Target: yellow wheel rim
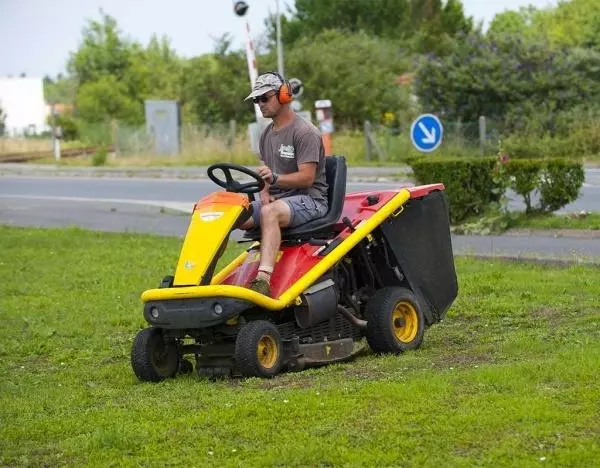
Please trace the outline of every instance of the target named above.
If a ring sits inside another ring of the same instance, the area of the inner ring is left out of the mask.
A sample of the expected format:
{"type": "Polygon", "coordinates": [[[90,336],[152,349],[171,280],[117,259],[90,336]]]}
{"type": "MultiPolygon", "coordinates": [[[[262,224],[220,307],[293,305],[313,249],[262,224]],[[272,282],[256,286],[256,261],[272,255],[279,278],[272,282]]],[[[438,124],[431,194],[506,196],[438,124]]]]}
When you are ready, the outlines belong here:
{"type": "Polygon", "coordinates": [[[269,369],[273,367],[276,363],[278,359],[279,355],[279,349],[277,343],[274,338],[268,335],[263,335],[259,341],[257,351],[257,357],[260,364],[263,368],[269,369]]]}
{"type": "Polygon", "coordinates": [[[401,302],[397,303],[392,315],[392,329],[395,336],[400,342],[409,343],[414,340],[417,335],[419,326],[419,320],[417,312],[415,308],[410,302],[401,302]]]}

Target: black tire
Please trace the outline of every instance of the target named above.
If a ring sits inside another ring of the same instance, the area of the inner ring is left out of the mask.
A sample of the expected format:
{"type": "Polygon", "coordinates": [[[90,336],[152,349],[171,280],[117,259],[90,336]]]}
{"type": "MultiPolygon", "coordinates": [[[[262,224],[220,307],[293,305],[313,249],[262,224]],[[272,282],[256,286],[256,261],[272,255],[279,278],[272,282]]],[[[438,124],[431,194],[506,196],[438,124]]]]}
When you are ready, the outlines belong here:
{"type": "Polygon", "coordinates": [[[190,374],[193,372],[193,366],[192,362],[186,359],[181,359],[179,364],[179,368],[178,372],[185,375],[190,374]]]}
{"type": "Polygon", "coordinates": [[[272,377],[276,375],[280,372],[283,361],[283,349],[280,334],[276,326],[267,321],[262,320],[250,321],[242,327],[237,336],[235,348],[235,358],[238,370],[244,377],[272,377]]]}
{"type": "Polygon", "coordinates": [[[377,291],[367,304],[366,313],[368,321],[366,333],[367,342],[373,351],[377,353],[389,353],[398,354],[405,351],[418,348],[422,344],[425,326],[424,317],[414,293],[410,290],[402,287],[387,287],[377,291]]]}
{"type": "Polygon", "coordinates": [[[162,329],[150,327],[139,331],[134,340],[131,352],[131,365],[136,376],[143,381],[147,381],[158,382],[175,375],[179,367],[179,359],[177,346],[175,342],[165,343],[162,329]]]}
{"type": "Polygon", "coordinates": [[[173,286],[174,276],[170,275],[168,275],[163,278],[159,286],[159,288],[170,288],[173,286]]]}

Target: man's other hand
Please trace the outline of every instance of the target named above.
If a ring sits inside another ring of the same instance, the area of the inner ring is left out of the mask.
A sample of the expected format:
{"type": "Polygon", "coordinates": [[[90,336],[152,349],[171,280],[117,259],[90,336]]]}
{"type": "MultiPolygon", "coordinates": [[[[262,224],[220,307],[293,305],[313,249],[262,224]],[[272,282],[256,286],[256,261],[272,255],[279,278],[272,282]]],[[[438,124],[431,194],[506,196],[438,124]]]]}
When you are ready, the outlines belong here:
{"type": "Polygon", "coordinates": [[[264,190],[260,192],[260,201],[262,205],[264,205],[268,204],[273,201],[274,201],[274,198],[269,194],[268,190],[264,190]]]}
{"type": "Polygon", "coordinates": [[[260,176],[268,183],[271,183],[273,175],[271,169],[263,163],[263,165],[258,168],[257,171],[260,176]]]}

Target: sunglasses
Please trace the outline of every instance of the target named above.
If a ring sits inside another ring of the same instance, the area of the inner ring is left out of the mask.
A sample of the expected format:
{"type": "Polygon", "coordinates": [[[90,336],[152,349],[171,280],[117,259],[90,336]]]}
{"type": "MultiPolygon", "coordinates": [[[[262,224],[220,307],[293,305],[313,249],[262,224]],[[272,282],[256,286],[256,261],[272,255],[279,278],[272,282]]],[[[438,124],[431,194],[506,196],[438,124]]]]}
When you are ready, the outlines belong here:
{"type": "Polygon", "coordinates": [[[268,102],[274,95],[275,94],[266,95],[267,94],[252,99],[252,100],[254,104],[258,104],[259,102],[264,103],[268,102]]]}

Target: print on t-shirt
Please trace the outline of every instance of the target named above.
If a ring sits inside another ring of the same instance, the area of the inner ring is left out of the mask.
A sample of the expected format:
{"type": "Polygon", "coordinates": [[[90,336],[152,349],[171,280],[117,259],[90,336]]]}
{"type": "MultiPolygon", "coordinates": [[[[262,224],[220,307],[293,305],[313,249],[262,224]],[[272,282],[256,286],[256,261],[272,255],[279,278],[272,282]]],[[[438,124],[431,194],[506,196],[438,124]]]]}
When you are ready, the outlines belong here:
{"type": "Polygon", "coordinates": [[[285,145],[281,144],[279,150],[280,157],[285,158],[292,159],[295,157],[295,153],[293,145],[285,145]]]}

